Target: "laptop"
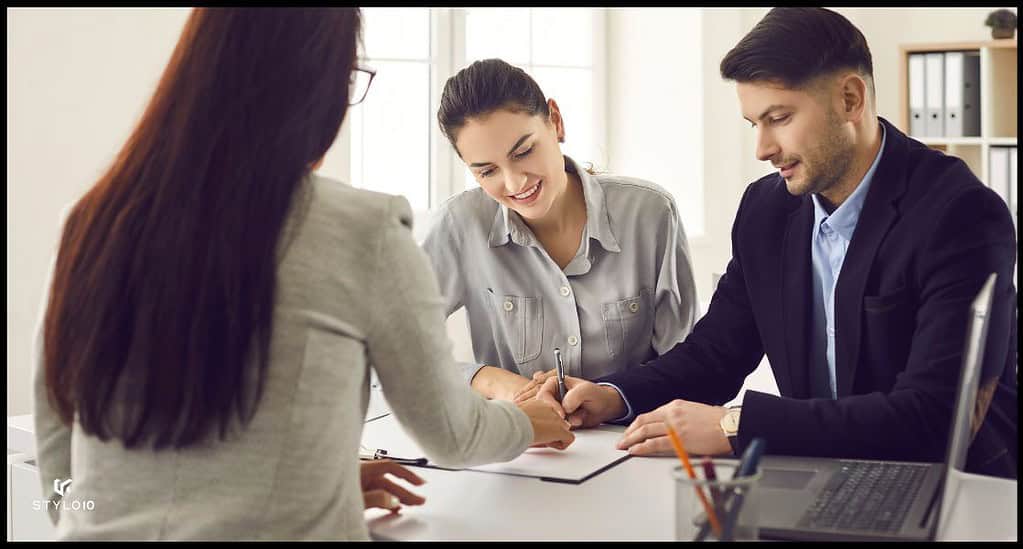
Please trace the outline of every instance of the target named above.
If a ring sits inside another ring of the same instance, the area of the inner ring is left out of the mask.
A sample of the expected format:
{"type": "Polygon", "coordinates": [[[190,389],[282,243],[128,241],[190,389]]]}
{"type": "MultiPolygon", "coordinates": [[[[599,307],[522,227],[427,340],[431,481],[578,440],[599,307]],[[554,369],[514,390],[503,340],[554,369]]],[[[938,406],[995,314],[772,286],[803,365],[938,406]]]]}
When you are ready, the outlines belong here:
{"type": "Polygon", "coordinates": [[[944,463],[931,463],[775,456],[764,456],[760,464],[762,475],[760,486],[760,538],[818,541],[933,541],[947,521],[965,465],[967,450],[971,441],[971,419],[974,409],[994,290],[996,274],[992,272],[972,303],[951,431],[944,463]]]}

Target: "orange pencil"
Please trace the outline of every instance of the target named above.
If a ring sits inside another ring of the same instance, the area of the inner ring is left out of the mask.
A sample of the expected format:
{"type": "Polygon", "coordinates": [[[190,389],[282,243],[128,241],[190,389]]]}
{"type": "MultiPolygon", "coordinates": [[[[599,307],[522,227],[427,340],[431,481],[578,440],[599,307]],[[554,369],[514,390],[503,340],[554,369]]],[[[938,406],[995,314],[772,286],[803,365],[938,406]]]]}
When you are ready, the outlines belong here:
{"type": "MultiPolygon", "coordinates": [[[[680,438],[670,425],[666,425],[671,441],[676,453],[682,462],[690,479],[696,480],[696,476],[680,438]]],[[[715,512],[707,500],[702,490],[699,485],[693,485],[704,509],[711,526],[716,536],[720,539],[721,535],[721,527],[715,512]]]]}

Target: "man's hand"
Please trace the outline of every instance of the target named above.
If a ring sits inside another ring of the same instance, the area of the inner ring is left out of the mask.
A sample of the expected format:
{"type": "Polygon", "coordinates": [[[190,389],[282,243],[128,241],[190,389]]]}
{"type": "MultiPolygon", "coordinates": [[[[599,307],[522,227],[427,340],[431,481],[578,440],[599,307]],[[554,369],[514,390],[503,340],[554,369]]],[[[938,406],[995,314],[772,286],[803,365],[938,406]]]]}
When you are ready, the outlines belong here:
{"type": "Polygon", "coordinates": [[[398,513],[401,508],[400,504],[411,505],[422,505],[426,499],[409,491],[390,480],[385,475],[390,474],[403,479],[415,485],[422,485],[425,481],[410,470],[394,462],[387,460],[375,460],[360,462],[360,478],[364,499],[364,509],[377,508],[387,509],[394,513],[398,513]]]}
{"type": "Polygon", "coordinates": [[[536,398],[551,403],[562,416],[567,418],[573,428],[588,428],[625,415],[625,404],[616,390],[611,387],[597,385],[583,379],[565,376],[565,382],[567,391],[562,402],[558,402],[558,386],[556,377],[549,377],[544,383],[537,394],[536,398]]]}
{"type": "Polygon", "coordinates": [[[616,447],[627,451],[631,454],[640,456],[673,454],[673,448],[667,433],[667,425],[671,425],[682,440],[689,453],[703,455],[717,455],[731,453],[731,447],[720,425],[720,420],[727,412],[726,408],[681,400],[677,399],[650,412],[639,415],[627,429],[616,447]]]}

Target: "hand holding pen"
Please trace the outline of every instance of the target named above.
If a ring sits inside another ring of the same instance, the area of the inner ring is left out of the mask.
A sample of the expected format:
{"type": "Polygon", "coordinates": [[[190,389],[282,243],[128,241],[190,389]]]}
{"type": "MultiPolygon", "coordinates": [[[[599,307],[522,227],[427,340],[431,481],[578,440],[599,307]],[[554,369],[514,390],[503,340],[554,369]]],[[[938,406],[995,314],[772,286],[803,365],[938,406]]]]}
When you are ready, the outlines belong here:
{"type": "Polygon", "coordinates": [[[537,396],[545,381],[552,377],[556,378],[558,385],[558,392],[557,401],[562,402],[567,391],[567,386],[565,382],[565,368],[559,347],[554,349],[555,361],[555,368],[546,372],[540,371],[534,372],[531,380],[526,383],[516,391],[513,397],[513,401],[517,404],[524,402],[537,396]]]}
{"type": "Polygon", "coordinates": [[[573,428],[589,428],[625,415],[627,408],[617,389],[608,385],[599,385],[587,380],[564,375],[564,396],[559,402],[559,385],[556,376],[548,378],[537,394],[536,399],[543,400],[555,406],[562,416],[569,420],[573,428]]]}

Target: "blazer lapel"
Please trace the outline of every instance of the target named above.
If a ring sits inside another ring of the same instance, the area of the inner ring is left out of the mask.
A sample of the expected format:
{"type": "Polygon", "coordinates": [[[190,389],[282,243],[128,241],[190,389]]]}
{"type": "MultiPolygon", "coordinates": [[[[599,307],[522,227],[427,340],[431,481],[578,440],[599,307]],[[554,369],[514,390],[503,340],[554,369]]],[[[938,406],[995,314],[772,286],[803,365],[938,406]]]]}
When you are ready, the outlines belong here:
{"type": "Polygon", "coordinates": [[[812,294],[810,238],[813,221],[813,210],[811,201],[806,197],[802,197],[800,204],[789,216],[784,241],[783,259],[780,263],[780,280],[782,280],[780,301],[783,314],[783,324],[781,328],[785,334],[785,347],[787,356],[784,362],[788,372],[790,386],[788,393],[780,388],[781,394],[797,398],[809,398],[808,344],[810,329],[810,307],[812,294]]]}
{"type": "Polygon", "coordinates": [[[884,120],[879,118],[880,123],[885,125],[887,143],[865,201],[837,281],[835,290],[836,356],[836,391],[839,398],[851,394],[854,378],[859,361],[864,291],[876,254],[885,236],[898,217],[896,202],[905,189],[905,163],[907,141],[904,135],[884,120]]]}

